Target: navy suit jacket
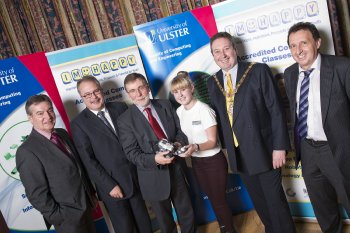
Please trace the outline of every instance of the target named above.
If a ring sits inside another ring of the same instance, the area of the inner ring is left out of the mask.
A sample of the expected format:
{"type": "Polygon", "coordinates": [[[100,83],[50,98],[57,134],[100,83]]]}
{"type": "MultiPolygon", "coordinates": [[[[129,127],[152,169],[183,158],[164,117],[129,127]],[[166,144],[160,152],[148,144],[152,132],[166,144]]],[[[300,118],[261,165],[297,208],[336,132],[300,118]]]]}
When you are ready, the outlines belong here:
{"type": "MultiPolygon", "coordinates": [[[[171,187],[169,170],[168,166],[157,166],[155,159],[155,155],[156,153],[154,145],[158,142],[158,139],[146,118],[136,105],[131,105],[127,111],[118,119],[118,127],[122,144],[127,157],[132,163],[136,165],[141,192],[144,199],[157,201],[169,198],[171,187]]],[[[169,141],[174,142],[179,142],[183,145],[187,144],[187,138],[181,130],[178,117],[170,102],[167,100],[150,100],[157,113],[165,129],[169,141]]],[[[172,166],[181,166],[177,161],[172,166]]]]}
{"type": "Polygon", "coordinates": [[[111,130],[92,112],[86,108],[71,122],[71,128],[73,136],[73,139],[78,150],[81,158],[85,166],[90,177],[96,185],[97,192],[102,201],[114,201],[119,199],[112,198],[109,194],[112,189],[117,185],[119,185],[123,192],[124,196],[121,200],[128,199],[134,194],[135,184],[137,184],[136,169],[126,158],[121,145],[119,137],[119,133],[117,127],[117,120],[122,113],[127,109],[127,105],[123,103],[113,102],[105,104],[105,106],[109,113],[116,130],[116,134],[111,130]]]}
{"type": "MultiPolygon", "coordinates": [[[[350,148],[350,59],[347,58],[321,54],[320,87],[321,109],[323,128],[335,159],[342,172],[348,174],[350,166],[350,160],[349,156],[350,148]]],[[[296,120],[296,94],[299,71],[297,62],[286,69],[284,73],[285,86],[290,105],[292,127],[294,128],[296,120]]],[[[296,153],[296,167],[301,159],[300,153],[296,153]]]]}
{"type": "MultiPolygon", "coordinates": [[[[234,146],[232,132],[226,108],[226,99],[213,77],[209,78],[208,83],[208,89],[212,108],[216,111],[220,138],[223,145],[227,149],[230,165],[233,172],[243,172],[252,175],[264,172],[272,169],[272,150],[289,150],[290,144],[285,117],[281,102],[281,98],[275,81],[269,67],[265,64],[257,63],[250,70],[235,96],[233,114],[233,129],[239,144],[241,154],[240,158],[246,165],[246,171],[243,171],[237,158],[234,146]]],[[[237,83],[239,82],[250,63],[242,62],[238,62],[237,83]]],[[[223,88],[224,86],[222,69],[215,74],[223,88]]]]}

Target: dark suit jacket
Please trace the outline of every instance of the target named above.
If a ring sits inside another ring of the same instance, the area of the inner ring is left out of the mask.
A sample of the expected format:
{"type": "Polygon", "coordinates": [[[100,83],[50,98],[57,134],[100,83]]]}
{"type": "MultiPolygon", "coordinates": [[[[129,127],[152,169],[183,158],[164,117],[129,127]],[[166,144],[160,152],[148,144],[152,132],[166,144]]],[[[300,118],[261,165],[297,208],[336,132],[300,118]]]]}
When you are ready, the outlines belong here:
{"type": "MultiPolygon", "coordinates": [[[[126,158],[119,140],[118,131],[115,135],[96,115],[86,108],[71,122],[71,128],[75,144],[79,152],[81,158],[85,166],[90,177],[94,181],[99,197],[104,201],[112,201],[117,199],[110,197],[109,193],[116,185],[120,186],[124,194],[124,198],[119,200],[129,199],[134,194],[134,186],[136,178],[136,169],[126,158]]],[[[127,104],[114,102],[112,103],[107,103],[106,108],[110,115],[116,130],[117,130],[117,119],[127,108],[127,104]]]]}
{"type": "MultiPolygon", "coordinates": [[[[350,164],[349,154],[350,148],[350,60],[347,58],[331,56],[332,55],[321,55],[320,87],[321,105],[321,110],[323,126],[327,139],[331,148],[332,153],[340,168],[344,174],[349,172],[350,164]]],[[[290,105],[292,126],[294,129],[296,113],[296,94],[299,71],[297,62],[285,70],[284,75],[286,91],[290,105]]],[[[298,153],[296,157],[296,167],[300,160],[300,154],[298,153]]]]}
{"type": "MultiPolygon", "coordinates": [[[[118,126],[120,134],[120,138],[127,157],[137,168],[139,182],[142,194],[145,200],[164,200],[169,198],[171,187],[169,170],[167,166],[157,166],[155,159],[156,152],[154,146],[158,141],[157,137],[153,131],[148,121],[136,105],[131,105],[127,111],[118,119],[118,126]]],[[[179,142],[183,145],[187,144],[187,138],[181,130],[178,117],[170,102],[167,100],[150,100],[154,108],[155,108],[164,127],[169,141],[174,142],[179,142]]],[[[180,166],[179,162],[175,162],[174,166],[180,166]]]]}
{"type": "MultiPolygon", "coordinates": [[[[278,90],[269,67],[265,64],[256,63],[251,69],[235,96],[233,114],[233,128],[238,141],[241,154],[240,158],[246,165],[247,171],[243,171],[235,153],[232,132],[226,109],[226,101],[224,96],[213,77],[208,80],[208,88],[211,105],[217,114],[220,139],[224,146],[228,152],[231,169],[235,172],[240,171],[251,175],[260,173],[272,169],[272,150],[288,150],[290,145],[287,128],[278,90]]],[[[238,62],[237,84],[250,64],[245,62],[238,62]]],[[[215,73],[223,88],[224,87],[222,70],[215,73]]]]}
{"type": "Polygon", "coordinates": [[[80,228],[82,219],[85,212],[90,209],[88,205],[91,204],[92,198],[90,195],[93,189],[90,183],[84,174],[86,172],[82,169],[80,160],[72,141],[67,132],[63,129],[54,129],[67,144],[72,151],[74,158],[70,158],[49,140],[33,129],[26,141],[19,147],[16,153],[16,164],[28,198],[33,207],[40,211],[46,221],[51,224],[58,225],[69,219],[70,225],[66,232],[82,232],[87,230],[84,228],[80,228]],[[74,226],[74,222],[76,222],[80,226],[74,226]]]}

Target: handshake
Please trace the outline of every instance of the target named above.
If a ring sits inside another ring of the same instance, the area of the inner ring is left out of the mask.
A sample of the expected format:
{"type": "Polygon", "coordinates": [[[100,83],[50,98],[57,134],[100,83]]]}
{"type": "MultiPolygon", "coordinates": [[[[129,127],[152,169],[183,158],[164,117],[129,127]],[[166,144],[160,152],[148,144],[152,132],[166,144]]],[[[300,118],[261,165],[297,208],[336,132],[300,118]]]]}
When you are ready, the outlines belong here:
{"type": "Polygon", "coordinates": [[[164,152],[168,151],[170,152],[163,157],[169,158],[173,158],[176,154],[177,156],[183,153],[187,150],[187,147],[185,146],[181,147],[177,147],[175,144],[170,142],[166,139],[162,139],[157,143],[158,151],[160,152],[164,152]]]}

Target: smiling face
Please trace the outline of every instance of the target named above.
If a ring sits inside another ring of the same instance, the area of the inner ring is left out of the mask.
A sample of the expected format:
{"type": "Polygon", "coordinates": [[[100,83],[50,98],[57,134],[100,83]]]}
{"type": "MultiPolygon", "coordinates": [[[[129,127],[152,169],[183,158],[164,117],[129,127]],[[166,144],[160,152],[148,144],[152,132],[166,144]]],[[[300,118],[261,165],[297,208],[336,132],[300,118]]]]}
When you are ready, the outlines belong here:
{"type": "Polygon", "coordinates": [[[193,96],[194,88],[193,86],[188,86],[190,87],[186,87],[173,90],[172,92],[175,98],[178,103],[185,106],[185,107],[190,105],[191,104],[193,100],[193,96]]]}
{"type": "Polygon", "coordinates": [[[103,93],[101,87],[96,84],[95,82],[89,81],[85,81],[81,83],[80,83],[78,91],[83,99],[83,101],[87,108],[94,111],[100,111],[104,106],[104,100],[103,93]]]}
{"type": "Polygon", "coordinates": [[[302,30],[304,29],[294,32],[289,35],[289,45],[291,53],[295,61],[299,64],[302,69],[306,70],[310,69],[312,65],[317,58],[318,54],[318,50],[321,44],[321,39],[319,39],[315,40],[312,35],[312,33],[308,30],[302,30]]]}
{"type": "Polygon", "coordinates": [[[213,56],[214,59],[216,63],[222,70],[227,71],[233,68],[237,63],[237,55],[236,50],[233,46],[232,42],[229,39],[225,38],[218,38],[212,42],[211,48],[213,56]]]}
{"type": "Polygon", "coordinates": [[[56,119],[55,113],[54,112],[53,107],[50,103],[45,101],[46,102],[42,102],[34,104],[33,104],[29,107],[30,115],[28,115],[28,119],[32,124],[35,129],[43,131],[50,133],[53,131],[55,125],[56,119]]]}
{"type": "Polygon", "coordinates": [[[135,105],[139,106],[140,107],[145,107],[149,105],[150,101],[149,93],[150,91],[148,84],[143,81],[143,80],[138,78],[134,81],[128,82],[129,83],[125,84],[125,88],[127,92],[129,97],[135,105]]]}

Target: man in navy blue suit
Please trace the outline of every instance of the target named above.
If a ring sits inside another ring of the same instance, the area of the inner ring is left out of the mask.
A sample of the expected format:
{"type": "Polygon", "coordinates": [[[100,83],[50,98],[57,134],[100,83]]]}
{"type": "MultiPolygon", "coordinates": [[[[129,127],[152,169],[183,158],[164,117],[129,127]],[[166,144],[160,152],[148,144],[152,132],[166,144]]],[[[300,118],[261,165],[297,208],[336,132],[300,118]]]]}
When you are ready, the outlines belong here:
{"type": "Polygon", "coordinates": [[[222,143],[227,150],[231,169],[235,173],[239,173],[249,193],[257,212],[265,226],[265,231],[271,233],[292,233],[296,232],[282,185],[281,168],[285,163],[286,152],[290,147],[288,133],[284,113],[276,83],[267,64],[242,62],[237,62],[237,53],[233,37],[228,32],[219,32],[211,38],[210,42],[212,54],[216,63],[221,69],[208,80],[208,88],[211,104],[217,114],[219,133],[222,143]]]}

